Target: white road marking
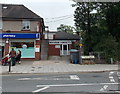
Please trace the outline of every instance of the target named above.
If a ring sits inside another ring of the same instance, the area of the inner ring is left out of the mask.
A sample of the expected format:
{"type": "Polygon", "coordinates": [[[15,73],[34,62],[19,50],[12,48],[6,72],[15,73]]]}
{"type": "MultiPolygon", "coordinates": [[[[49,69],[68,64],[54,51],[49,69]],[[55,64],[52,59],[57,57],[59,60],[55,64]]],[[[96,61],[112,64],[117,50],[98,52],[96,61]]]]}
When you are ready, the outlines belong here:
{"type": "Polygon", "coordinates": [[[115,91],[116,93],[120,93],[120,91],[115,91]]]}
{"type": "Polygon", "coordinates": [[[117,72],[117,75],[120,75],[120,72],[117,72]]]}
{"type": "Polygon", "coordinates": [[[31,80],[31,78],[18,78],[20,79],[16,79],[19,80],[31,80]]]}
{"type": "Polygon", "coordinates": [[[24,81],[29,80],[80,80],[80,78],[76,75],[71,75],[69,76],[64,78],[63,76],[63,78],[59,77],[50,77],[46,78],[48,77],[43,77],[31,78],[20,78],[16,80],[22,81],[26,80],[24,81]]]}
{"type": "Polygon", "coordinates": [[[117,76],[120,76],[120,72],[117,72],[117,76]]]}
{"type": "Polygon", "coordinates": [[[70,75],[70,79],[73,80],[80,80],[80,78],[76,75],[70,75]]]}
{"type": "Polygon", "coordinates": [[[119,78],[120,80],[120,77],[118,77],[119,78]]]}
{"type": "Polygon", "coordinates": [[[109,74],[109,78],[111,82],[115,82],[113,75],[115,72],[110,72],[109,74]]]}
{"type": "Polygon", "coordinates": [[[116,73],[114,72],[110,72],[110,74],[116,73]]]}
{"type": "Polygon", "coordinates": [[[40,89],[38,89],[34,91],[32,91],[32,93],[36,93],[44,90],[50,87],[48,86],[46,86],[40,89]]]}
{"type": "Polygon", "coordinates": [[[109,76],[110,79],[113,79],[113,76],[109,76]]]}
{"type": "Polygon", "coordinates": [[[114,79],[110,79],[111,82],[115,82],[115,80],[114,79]]]}
{"type": "Polygon", "coordinates": [[[99,90],[101,91],[105,91],[108,87],[108,85],[104,85],[104,87],[99,90]]]}
{"type": "Polygon", "coordinates": [[[48,86],[51,87],[55,87],[68,86],[84,86],[89,85],[87,86],[98,85],[116,85],[120,84],[120,83],[89,83],[87,84],[63,84],[51,85],[38,85],[35,87],[44,87],[48,86]]]}

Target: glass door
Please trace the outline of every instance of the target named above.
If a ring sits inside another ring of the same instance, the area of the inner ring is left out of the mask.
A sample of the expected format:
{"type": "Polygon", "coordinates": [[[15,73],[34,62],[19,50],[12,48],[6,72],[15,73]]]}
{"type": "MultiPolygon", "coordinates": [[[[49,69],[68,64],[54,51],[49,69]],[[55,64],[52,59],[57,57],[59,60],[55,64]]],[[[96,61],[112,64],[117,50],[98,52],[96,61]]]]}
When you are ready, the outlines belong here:
{"type": "Polygon", "coordinates": [[[60,54],[61,55],[69,55],[69,45],[67,44],[61,44],[60,49],[61,47],[60,54]]]}

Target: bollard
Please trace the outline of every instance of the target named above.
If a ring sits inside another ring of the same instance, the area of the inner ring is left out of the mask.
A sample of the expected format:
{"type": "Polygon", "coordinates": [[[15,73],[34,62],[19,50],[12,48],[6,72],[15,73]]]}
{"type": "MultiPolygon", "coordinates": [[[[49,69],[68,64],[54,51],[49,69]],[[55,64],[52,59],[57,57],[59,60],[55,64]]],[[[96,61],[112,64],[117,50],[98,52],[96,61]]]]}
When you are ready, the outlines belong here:
{"type": "Polygon", "coordinates": [[[9,72],[11,72],[11,61],[9,64],[9,72]]]}
{"type": "Polygon", "coordinates": [[[113,58],[110,58],[111,64],[113,64],[113,58]]]}

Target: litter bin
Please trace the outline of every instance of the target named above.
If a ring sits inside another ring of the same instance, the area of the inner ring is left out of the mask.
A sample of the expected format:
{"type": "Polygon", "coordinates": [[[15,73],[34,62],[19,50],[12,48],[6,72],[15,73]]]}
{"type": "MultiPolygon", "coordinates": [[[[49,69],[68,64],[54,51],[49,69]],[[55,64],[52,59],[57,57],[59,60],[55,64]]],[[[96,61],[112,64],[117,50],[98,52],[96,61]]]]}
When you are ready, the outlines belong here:
{"type": "Polygon", "coordinates": [[[79,60],[79,50],[73,49],[71,49],[70,52],[70,59],[71,63],[76,64],[78,64],[79,60]]]}

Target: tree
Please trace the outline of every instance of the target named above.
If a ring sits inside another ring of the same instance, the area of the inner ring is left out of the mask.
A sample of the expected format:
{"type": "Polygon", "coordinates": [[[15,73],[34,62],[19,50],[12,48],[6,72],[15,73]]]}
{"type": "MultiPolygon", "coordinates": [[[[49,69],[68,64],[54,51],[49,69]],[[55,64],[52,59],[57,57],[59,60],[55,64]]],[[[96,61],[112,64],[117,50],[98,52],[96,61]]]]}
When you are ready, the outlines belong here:
{"type": "Polygon", "coordinates": [[[57,28],[57,31],[68,32],[69,33],[73,33],[74,29],[74,27],[67,25],[61,24],[60,27],[57,28]]]}
{"type": "Polygon", "coordinates": [[[120,2],[116,2],[112,3],[113,2],[109,3],[104,3],[103,6],[107,8],[102,9],[102,11],[104,14],[106,19],[104,21],[106,24],[107,29],[108,27],[108,31],[107,32],[114,36],[114,38],[115,36],[118,42],[120,38],[120,31],[119,33],[120,29],[120,2]]]}
{"type": "Polygon", "coordinates": [[[85,48],[85,53],[88,54],[90,54],[88,53],[94,50],[92,50],[91,37],[91,33],[95,31],[92,30],[96,29],[97,25],[97,22],[99,18],[99,3],[85,2],[80,2],[76,3],[77,8],[76,8],[74,16],[75,20],[74,18],[76,28],[78,33],[79,31],[80,33],[85,32],[84,35],[83,39],[85,48]],[[92,13],[94,10],[98,10],[98,12],[96,14],[92,13]]]}
{"type": "MultiPolygon", "coordinates": [[[[106,37],[108,38],[110,34],[113,38],[114,38],[114,42],[112,41],[113,39],[109,39],[110,40],[111,40],[111,46],[106,44],[106,46],[108,46],[110,50],[111,47],[111,51],[115,53],[109,53],[105,54],[108,56],[106,57],[112,56],[116,61],[120,61],[120,56],[119,52],[120,54],[120,48],[119,50],[120,46],[120,2],[110,2],[108,3],[102,3],[101,7],[100,5],[101,9],[101,13],[103,14],[103,18],[105,19],[100,19],[103,21],[101,22],[100,23],[100,27],[102,27],[101,30],[107,31],[103,33],[105,34],[104,35],[108,36],[106,37]],[[104,29],[102,28],[105,27],[104,29]],[[116,48],[116,52],[115,50],[116,48]]],[[[107,49],[106,50],[107,52],[107,49]]]]}
{"type": "Polygon", "coordinates": [[[87,54],[92,51],[102,51],[106,53],[106,58],[107,60],[112,57],[115,61],[120,60],[120,54],[119,56],[120,50],[120,31],[119,33],[120,29],[120,2],[109,2],[99,3],[83,2],[81,3],[79,2],[74,5],[77,6],[74,16],[75,20],[75,25],[77,29],[78,32],[79,30],[82,35],[83,33],[82,38],[83,36],[83,41],[85,49],[84,49],[86,54],[87,54]],[[95,14],[90,14],[92,13],[91,11],[93,10],[97,10],[97,13],[95,14]]]}

